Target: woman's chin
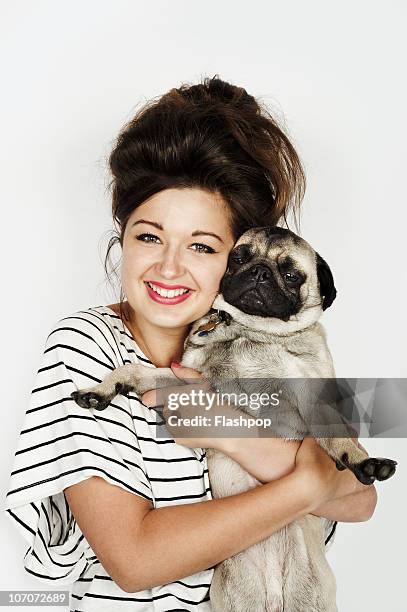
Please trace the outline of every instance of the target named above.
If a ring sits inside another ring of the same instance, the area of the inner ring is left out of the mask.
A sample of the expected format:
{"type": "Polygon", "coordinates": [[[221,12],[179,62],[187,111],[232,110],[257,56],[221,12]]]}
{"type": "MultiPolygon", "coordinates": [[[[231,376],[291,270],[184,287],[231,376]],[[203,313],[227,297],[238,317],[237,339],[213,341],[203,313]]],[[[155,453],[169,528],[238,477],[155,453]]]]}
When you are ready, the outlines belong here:
{"type": "Polygon", "coordinates": [[[210,308],[210,305],[206,310],[204,308],[197,311],[191,310],[189,312],[179,313],[174,312],[154,313],[149,310],[147,318],[151,324],[161,327],[174,328],[182,328],[189,325],[206,314],[210,308]]]}
{"type": "Polygon", "coordinates": [[[183,318],[179,318],[157,317],[153,317],[149,316],[148,319],[150,325],[157,327],[170,329],[183,328],[187,327],[191,322],[187,319],[183,318]]]}

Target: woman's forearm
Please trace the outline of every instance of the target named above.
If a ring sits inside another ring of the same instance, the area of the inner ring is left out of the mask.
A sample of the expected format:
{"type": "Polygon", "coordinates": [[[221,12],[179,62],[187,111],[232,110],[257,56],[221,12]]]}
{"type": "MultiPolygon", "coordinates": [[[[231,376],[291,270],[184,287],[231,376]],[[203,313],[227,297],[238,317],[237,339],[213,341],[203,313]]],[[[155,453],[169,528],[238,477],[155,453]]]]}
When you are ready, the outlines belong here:
{"type": "MultiPolygon", "coordinates": [[[[226,454],[262,483],[270,482],[291,473],[295,466],[295,456],[302,441],[288,441],[281,438],[271,437],[269,438],[238,438],[223,439],[217,448],[226,454]]],[[[359,483],[353,473],[345,469],[341,474],[341,478],[349,483],[349,494],[337,499],[329,501],[315,510],[313,514],[341,522],[359,522],[368,520],[373,514],[377,500],[376,490],[373,485],[367,486],[359,483]]]]}
{"type": "Polygon", "coordinates": [[[331,459],[311,438],[302,442],[296,456],[296,466],[294,472],[276,481],[260,485],[248,491],[220,499],[153,509],[150,501],[112,484],[95,475],[64,489],[67,501],[82,533],[108,574],[124,591],[135,592],[177,580],[211,567],[259,542],[304,515],[312,513],[330,499],[335,499],[347,494],[347,486],[331,459]]]}
{"type": "Polygon", "coordinates": [[[145,516],[135,537],[135,545],[129,542],[129,551],[133,551],[134,558],[127,556],[126,565],[131,568],[126,587],[127,591],[138,591],[154,586],[174,581],[211,567],[264,539],[301,516],[311,511],[311,502],[305,488],[299,482],[298,476],[294,473],[277,481],[260,486],[244,493],[212,501],[161,508],[149,511],[145,516]],[[182,525],[182,538],[180,531],[182,525]]]}

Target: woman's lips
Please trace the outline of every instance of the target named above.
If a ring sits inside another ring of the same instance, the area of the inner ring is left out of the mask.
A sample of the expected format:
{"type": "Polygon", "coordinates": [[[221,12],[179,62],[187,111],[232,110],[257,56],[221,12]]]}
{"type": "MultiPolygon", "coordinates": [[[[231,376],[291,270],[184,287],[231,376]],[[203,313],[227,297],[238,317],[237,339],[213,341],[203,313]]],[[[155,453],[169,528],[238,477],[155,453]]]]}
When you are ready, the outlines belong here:
{"type": "Polygon", "coordinates": [[[157,286],[161,288],[169,290],[182,288],[183,289],[190,289],[190,288],[185,286],[179,285],[171,285],[165,284],[161,282],[153,280],[144,281],[149,284],[157,286]]]}
{"type": "Polygon", "coordinates": [[[145,282],[145,284],[148,293],[151,299],[156,302],[162,304],[170,305],[177,304],[186,300],[192,293],[191,289],[186,293],[171,298],[167,297],[160,296],[159,294],[152,290],[150,286],[145,282]]]}

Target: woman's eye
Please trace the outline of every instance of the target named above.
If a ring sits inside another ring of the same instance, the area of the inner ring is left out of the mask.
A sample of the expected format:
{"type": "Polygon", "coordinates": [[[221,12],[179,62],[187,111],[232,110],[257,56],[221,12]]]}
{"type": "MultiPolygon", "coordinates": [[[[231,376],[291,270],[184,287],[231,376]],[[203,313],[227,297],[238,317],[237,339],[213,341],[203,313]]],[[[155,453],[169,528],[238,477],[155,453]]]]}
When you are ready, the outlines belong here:
{"type": "Polygon", "coordinates": [[[198,249],[194,249],[198,251],[196,252],[205,253],[215,253],[215,250],[207,245],[199,243],[195,243],[191,246],[201,247],[198,249]]]}
{"type": "Polygon", "coordinates": [[[137,239],[143,242],[154,242],[158,237],[154,235],[147,233],[143,233],[145,234],[141,234],[136,237],[137,239]],[[152,239],[154,240],[150,240],[150,238],[152,239]],[[144,239],[147,238],[149,239],[144,239]]]}
{"type": "MultiPolygon", "coordinates": [[[[157,236],[149,233],[144,233],[137,236],[136,235],[136,239],[141,241],[145,243],[155,243],[160,240],[157,236]]],[[[207,245],[199,243],[195,243],[191,246],[198,248],[194,248],[195,251],[201,253],[215,253],[215,250],[207,245]]]]}

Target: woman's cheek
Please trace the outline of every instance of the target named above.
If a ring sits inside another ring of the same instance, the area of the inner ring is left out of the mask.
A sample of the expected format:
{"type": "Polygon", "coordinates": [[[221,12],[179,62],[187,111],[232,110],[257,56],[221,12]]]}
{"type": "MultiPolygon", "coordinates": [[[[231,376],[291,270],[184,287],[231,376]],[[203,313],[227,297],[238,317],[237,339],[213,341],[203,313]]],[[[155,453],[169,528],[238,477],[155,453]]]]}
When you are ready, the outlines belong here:
{"type": "Polygon", "coordinates": [[[143,250],[134,245],[134,248],[129,248],[125,251],[123,251],[122,262],[122,272],[130,279],[139,280],[140,278],[144,278],[146,273],[154,262],[153,254],[145,249],[143,250]]]}
{"type": "Polygon", "coordinates": [[[223,271],[220,275],[218,269],[217,273],[213,273],[211,276],[207,277],[203,286],[206,288],[205,292],[208,298],[208,305],[210,306],[219,292],[220,288],[220,283],[223,276],[223,271]]]}
{"type": "Polygon", "coordinates": [[[227,269],[227,258],[225,258],[225,259],[222,263],[222,264],[217,267],[216,273],[213,277],[214,290],[218,293],[220,288],[220,284],[223,277],[227,269]]]}

